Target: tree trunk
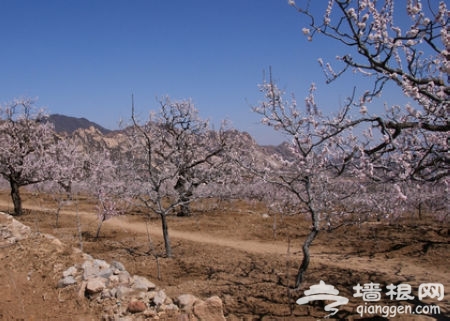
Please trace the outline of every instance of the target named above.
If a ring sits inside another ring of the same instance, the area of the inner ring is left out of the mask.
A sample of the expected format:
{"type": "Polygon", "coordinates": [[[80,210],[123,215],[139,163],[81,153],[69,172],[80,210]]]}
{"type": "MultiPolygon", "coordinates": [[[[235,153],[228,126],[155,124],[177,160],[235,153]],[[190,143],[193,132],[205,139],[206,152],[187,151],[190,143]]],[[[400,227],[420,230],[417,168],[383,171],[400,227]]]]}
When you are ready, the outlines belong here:
{"type": "MultiPolygon", "coordinates": [[[[303,277],[309,265],[310,261],[310,255],[309,248],[319,232],[320,222],[320,218],[318,214],[315,210],[311,203],[308,204],[308,209],[311,215],[312,223],[313,224],[310,232],[302,247],[303,255],[303,259],[298,271],[295,284],[295,288],[299,288],[303,280],[303,277]]],[[[307,189],[309,193],[310,184],[307,184],[307,189]]],[[[311,196],[310,197],[311,200],[311,196]]]]}
{"type": "Polygon", "coordinates": [[[174,189],[178,192],[180,204],[179,210],[177,214],[177,216],[181,217],[185,217],[190,216],[191,212],[190,211],[189,201],[193,194],[191,190],[186,188],[186,179],[184,178],[185,172],[183,171],[178,179],[174,189]]]}
{"type": "Polygon", "coordinates": [[[20,216],[22,213],[22,204],[19,187],[20,189],[20,187],[18,183],[12,178],[10,178],[11,196],[13,203],[14,207],[14,211],[13,215],[16,216],[20,216]]]}
{"type": "Polygon", "coordinates": [[[187,197],[181,197],[181,199],[180,199],[182,203],[181,202],[180,208],[177,214],[177,216],[182,217],[187,217],[191,215],[191,212],[189,202],[189,198],[187,197]]]}
{"type": "Polygon", "coordinates": [[[99,221],[97,228],[96,235],[95,234],[95,239],[98,240],[100,233],[102,225],[105,220],[105,216],[102,216],[102,217],[99,221]]]}
{"type": "Polygon", "coordinates": [[[295,288],[299,288],[303,280],[304,273],[305,273],[309,265],[310,261],[310,255],[309,248],[312,243],[317,235],[319,231],[319,230],[314,227],[313,227],[307,238],[304,243],[302,249],[303,253],[303,257],[302,262],[297,273],[296,279],[295,288]]]}
{"type": "Polygon", "coordinates": [[[56,213],[55,228],[58,228],[59,226],[59,216],[62,205],[59,202],[56,210],[56,213]]]}
{"type": "Polygon", "coordinates": [[[172,257],[172,253],[169,236],[168,229],[167,219],[165,214],[160,214],[162,223],[162,228],[164,240],[166,255],[168,258],[172,257]]]}

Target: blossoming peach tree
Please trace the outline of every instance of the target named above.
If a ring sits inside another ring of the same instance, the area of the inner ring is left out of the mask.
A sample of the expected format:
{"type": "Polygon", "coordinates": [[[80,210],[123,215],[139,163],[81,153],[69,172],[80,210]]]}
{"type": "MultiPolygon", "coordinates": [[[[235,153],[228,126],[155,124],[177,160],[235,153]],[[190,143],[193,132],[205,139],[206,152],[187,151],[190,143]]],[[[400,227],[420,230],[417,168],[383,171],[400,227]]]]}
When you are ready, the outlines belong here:
{"type": "Polygon", "coordinates": [[[354,88],[342,107],[334,113],[325,114],[316,103],[315,96],[316,86],[312,84],[303,109],[298,106],[295,98],[286,101],[283,92],[275,85],[270,72],[270,79],[260,86],[265,99],[253,109],[262,116],[262,123],[290,137],[292,152],[295,158],[277,167],[267,167],[261,171],[267,181],[295,195],[312,220],[312,229],[303,246],[304,257],[297,274],[295,288],[300,286],[310,260],[309,248],[319,231],[332,225],[338,216],[329,214],[337,209],[365,213],[370,212],[370,204],[381,204],[377,196],[386,198],[384,193],[370,193],[371,184],[383,184],[384,192],[388,191],[392,196],[380,211],[399,210],[399,204],[406,209],[409,195],[414,198],[414,186],[423,186],[428,183],[440,187],[441,194],[448,190],[450,156],[448,152],[450,123],[448,118],[449,108],[449,61],[450,39],[448,24],[449,14],[445,2],[410,0],[404,2],[365,0],[330,0],[322,9],[317,2],[289,0],[289,4],[296,9],[307,22],[303,32],[312,43],[319,37],[338,44],[344,53],[337,53],[335,64],[317,59],[325,74],[327,83],[338,81],[345,73],[352,72],[369,80],[370,88],[354,88]],[[407,100],[403,105],[391,104],[383,93],[388,86],[396,87],[400,96],[407,100]],[[384,107],[384,112],[375,106],[381,103],[384,107]]]}
{"type": "Polygon", "coordinates": [[[11,195],[14,208],[13,214],[18,216],[23,213],[20,191],[20,187],[33,185],[48,180],[50,176],[51,168],[51,164],[45,161],[49,154],[52,146],[56,143],[53,126],[44,120],[46,116],[44,112],[34,106],[34,100],[27,98],[19,98],[0,106],[0,176],[9,182],[11,195]]]}
{"type": "Polygon", "coordinates": [[[127,182],[129,191],[146,209],[149,215],[153,213],[159,216],[161,220],[166,256],[171,258],[172,254],[168,227],[167,216],[176,213],[181,216],[189,215],[190,210],[189,206],[192,202],[200,197],[205,197],[205,188],[202,195],[196,192],[199,187],[221,179],[221,174],[225,165],[226,155],[231,144],[228,130],[222,128],[218,131],[212,131],[208,121],[200,118],[197,110],[190,100],[174,101],[167,98],[160,102],[160,108],[155,112],[151,112],[147,121],[142,123],[138,121],[134,111],[134,103],[132,109],[132,124],[129,135],[128,155],[125,167],[131,169],[127,182]]]}

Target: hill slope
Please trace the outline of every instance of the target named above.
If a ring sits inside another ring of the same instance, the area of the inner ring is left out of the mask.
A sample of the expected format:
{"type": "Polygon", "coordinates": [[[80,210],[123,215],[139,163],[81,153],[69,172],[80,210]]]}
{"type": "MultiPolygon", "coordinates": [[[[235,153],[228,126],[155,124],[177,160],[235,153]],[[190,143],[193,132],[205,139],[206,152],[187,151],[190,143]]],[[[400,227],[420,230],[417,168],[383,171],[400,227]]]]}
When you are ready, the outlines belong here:
{"type": "Polygon", "coordinates": [[[87,129],[92,126],[97,129],[103,134],[107,134],[111,131],[101,126],[96,123],[92,122],[85,118],[80,118],[74,117],[58,114],[53,114],[48,117],[48,121],[54,124],[56,132],[60,133],[65,132],[71,134],[78,129],[87,129]]]}

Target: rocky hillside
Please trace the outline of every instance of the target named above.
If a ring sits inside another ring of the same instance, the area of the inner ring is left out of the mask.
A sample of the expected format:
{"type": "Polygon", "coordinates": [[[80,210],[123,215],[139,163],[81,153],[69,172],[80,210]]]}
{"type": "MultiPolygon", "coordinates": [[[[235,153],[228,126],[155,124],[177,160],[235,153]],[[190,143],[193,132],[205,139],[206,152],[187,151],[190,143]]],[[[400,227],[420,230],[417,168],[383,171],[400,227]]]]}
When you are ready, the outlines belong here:
{"type": "MultiPolygon", "coordinates": [[[[251,135],[246,132],[235,130],[229,132],[233,137],[232,141],[236,143],[242,151],[252,156],[253,160],[259,163],[263,162],[270,163],[273,167],[282,166],[280,160],[282,159],[289,160],[293,160],[293,154],[286,142],[276,146],[260,146],[251,135]]],[[[126,130],[112,131],[105,134],[99,129],[96,127],[92,126],[88,128],[79,128],[71,134],[72,138],[76,141],[79,146],[84,146],[84,149],[95,149],[99,150],[104,148],[109,149],[113,156],[118,154],[116,153],[126,153],[127,143],[126,130]]]]}
{"type": "Polygon", "coordinates": [[[54,124],[57,133],[64,133],[71,134],[75,131],[79,129],[87,129],[93,127],[103,134],[107,134],[111,131],[101,126],[96,123],[92,122],[85,118],[80,118],[74,117],[58,114],[52,114],[46,119],[50,122],[54,124]]]}
{"type": "MultiPolygon", "coordinates": [[[[79,118],[56,114],[49,115],[48,120],[54,124],[57,133],[69,135],[73,136],[79,143],[92,148],[108,147],[108,149],[117,151],[122,147],[125,137],[127,129],[112,131],[101,126],[84,118],[79,118]]],[[[233,136],[233,140],[240,143],[247,151],[252,151],[255,159],[266,160],[272,162],[276,162],[278,158],[292,160],[292,153],[287,142],[284,142],[277,146],[270,145],[264,146],[258,145],[253,137],[249,133],[232,129],[230,132],[233,136]]]]}

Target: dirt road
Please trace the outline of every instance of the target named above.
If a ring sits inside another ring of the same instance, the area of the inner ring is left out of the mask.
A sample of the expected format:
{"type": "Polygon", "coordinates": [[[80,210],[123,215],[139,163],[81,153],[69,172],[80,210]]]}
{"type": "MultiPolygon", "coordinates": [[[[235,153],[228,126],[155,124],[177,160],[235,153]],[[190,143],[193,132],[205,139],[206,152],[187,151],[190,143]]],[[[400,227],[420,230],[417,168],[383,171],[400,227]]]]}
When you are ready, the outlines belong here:
{"type": "MultiPolygon", "coordinates": [[[[406,279],[410,276],[425,276],[429,275],[429,271],[425,268],[418,265],[405,264],[403,257],[393,257],[388,259],[380,255],[368,261],[367,257],[352,256],[336,253],[330,253],[326,246],[316,245],[312,246],[312,255],[314,258],[314,264],[322,264],[338,268],[345,269],[349,267],[353,269],[366,271],[370,273],[374,271],[389,274],[396,270],[396,276],[402,276],[406,279]]],[[[286,256],[289,250],[290,256],[297,256],[300,261],[301,258],[301,241],[296,241],[296,244],[287,244],[287,242],[277,241],[245,240],[234,238],[226,238],[215,235],[206,231],[184,231],[173,228],[169,228],[169,234],[172,241],[181,240],[231,248],[237,250],[255,254],[270,255],[279,255],[286,256]]],[[[138,234],[142,236],[147,235],[147,231],[153,237],[162,237],[162,230],[159,221],[153,221],[149,223],[145,223],[131,219],[126,216],[112,218],[104,222],[104,228],[116,229],[129,234],[138,234]]],[[[97,221],[94,211],[84,211],[78,211],[80,216],[85,224],[92,224],[97,221]]],[[[450,284],[450,275],[447,273],[434,271],[433,279],[443,280],[445,284],[450,284]]],[[[24,208],[52,212],[54,210],[36,205],[29,202],[24,202],[24,208]]],[[[77,211],[74,209],[63,209],[60,215],[76,215],[77,211]]],[[[5,208],[12,208],[12,204],[4,200],[0,200],[0,207],[5,208]]]]}

